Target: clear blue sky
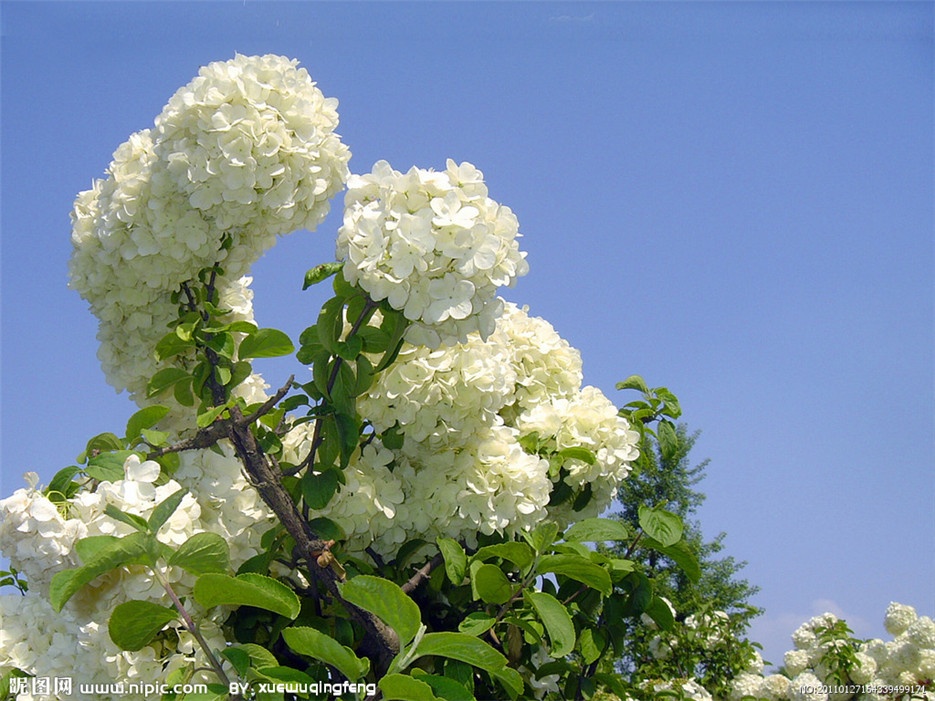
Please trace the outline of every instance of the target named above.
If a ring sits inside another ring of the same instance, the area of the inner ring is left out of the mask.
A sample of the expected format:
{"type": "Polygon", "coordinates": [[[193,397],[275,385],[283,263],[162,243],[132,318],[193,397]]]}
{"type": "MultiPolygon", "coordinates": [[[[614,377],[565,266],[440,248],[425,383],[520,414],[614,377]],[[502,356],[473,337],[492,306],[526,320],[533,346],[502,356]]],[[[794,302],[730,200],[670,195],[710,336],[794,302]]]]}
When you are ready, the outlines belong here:
{"type": "MultiPolygon", "coordinates": [[[[90,434],[121,428],[133,408],[105,384],[96,359],[95,321],[66,282],[71,201],[105,169],[115,148],[132,132],[149,126],[169,96],[205,63],[243,53],[279,53],[301,60],[326,94],[340,99],[341,132],[352,151],[351,170],[364,173],[380,158],[397,167],[443,167],[446,158],[471,161],[485,172],[492,196],[517,212],[532,270],[508,296],[546,318],[584,354],[586,378],[622,405],[613,383],[634,372],[679,394],[689,428],[703,431],[693,457],[710,458],[701,521],[709,538],[726,530],[727,553],[749,563],[743,575],[763,589],[754,602],[768,611],[753,631],[777,664],[796,625],[827,608],[846,616],[859,635],[881,635],[883,609],[894,599],[935,614],[935,443],[933,429],[933,4],[929,3],[282,3],[2,2],[2,495],[21,487],[21,473],[36,469],[46,480],[80,451],[90,434]]],[[[286,238],[254,268],[258,321],[296,333],[314,318],[320,300],[300,290],[304,270],[333,256],[334,216],[315,232],[286,238]]],[[[294,368],[275,365],[265,374],[274,384],[294,368]]]]}

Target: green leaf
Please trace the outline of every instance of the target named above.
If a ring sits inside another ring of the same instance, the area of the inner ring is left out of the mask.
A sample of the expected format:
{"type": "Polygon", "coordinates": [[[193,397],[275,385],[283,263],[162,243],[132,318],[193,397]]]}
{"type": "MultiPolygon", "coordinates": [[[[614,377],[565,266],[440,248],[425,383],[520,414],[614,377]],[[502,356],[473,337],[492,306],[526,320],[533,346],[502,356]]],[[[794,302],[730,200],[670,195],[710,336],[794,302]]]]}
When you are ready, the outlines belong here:
{"type": "Polygon", "coordinates": [[[294,351],[294,345],[287,335],[278,329],[268,328],[261,328],[241,341],[238,351],[238,358],[242,360],[249,358],[260,358],[277,357],[290,354],[294,351]]]}
{"type": "Polygon", "coordinates": [[[649,537],[657,541],[664,547],[673,545],[681,539],[683,528],[682,520],[675,514],[661,509],[657,509],[645,506],[639,506],[639,525],[649,537]]]}
{"type": "Polygon", "coordinates": [[[97,553],[105,549],[121,539],[120,537],[109,535],[98,535],[83,538],[75,542],[75,548],[83,564],[87,563],[97,555],[97,553]]]}
{"type": "Polygon", "coordinates": [[[116,606],[111,615],[108,626],[108,630],[111,640],[121,649],[127,651],[138,651],[150,643],[161,630],[170,622],[178,619],[179,615],[176,610],[147,601],[127,601],[116,606]]]}
{"type": "Polygon", "coordinates": [[[639,391],[644,394],[649,394],[649,389],[642,377],[638,375],[632,375],[624,380],[616,384],[616,390],[624,390],[631,389],[639,391]]]}
{"type": "Polygon", "coordinates": [[[143,428],[140,432],[144,441],[145,441],[151,446],[161,446],[165,445],[170,434],[166,432],[143,428]]]}
{"type": "Polygon", "coordinates": [[[400,674],[388,674],[379,680],[378,686],[383,693],[384,701],[439,701],[430,685],[411,676],[400,674]]]}
{"type": "Polygon", "coordinates": [[[307,289],[311,286],[323,281],[336,273],[342,269],[344,263],[336,262],[330,262],[315,266],[307,271],[304,279],[303,290],[307,289]]]}
{"type": "Polygon", "coordinates": [[[558,525],[549,521],[544,521],[531,532],[523,531],[522,534],[524,538],[533,548],[539,554],[548,551],[554,543],[559,530],[558,525]]]}
{"type": "Polygon", "coordinates": [[[628,527],[620,521],[603,518],[589,518],[578,522],[573,525],[564,533],[565,541],[588,542],[619,541],[627,541],[632,537],[628,527]]]}
{"type": "Polygon", "coordinates": [[[163,418],[169,413],[169,408],[161,405],[153,405],[144,408],[133,414],[128,421],[126,427],[126,437],[128,441],[134,441],[138,440],[143,429],[151,429],[163,418]]]}
{"type": "Polygon", "coordinates": [[[314,534],[323,539],[340,541],[347,538],[346,532],[337,522],[325,517],[318,517],[309,521],[309,526],[314,534]]]}
{"type": "Polygon", "coordinates": [[[309,508],[315,510],[321,510],[325,508],[336,492],[339,482],[339,476],[336,470],[330,469],[318,474],[307,472],[301,479],[302,495],[309,508]]]}
{"type": "Polygon", "coordinates": [[[657,428],[657,435],[660,451],[664,459],[669,460],[677,453],[680,443],[677,433],[672,423],[666,420],[661,420],[657,428]]]}
{"type": "Polygon", "coordinates": [[[645,611],[662,630],[669,631],[673,630],[675,624],[675,620],[671,608],[659,597],[654,595],[645,611]]]}
{"type": "Polygon", "coordinates": [[[139,516],[122,511],[112,504],[108,504],[105,508],[105,514],[114,519],[122,522],[144,533],[149,532],[149,526],[148,521],[139,516]]]}
{"type": "Polygon", "coordinates": [[[282,636],[288,646],[296,652],[319,660],[334,667],[349,680],[354,681],[366,675],[369,670],[369,660],[358,658],[352,650],[325,634],[311,627],[292,627],[282,630],[282,636]]]}
{"type": "Polygon", "coordinates": [[[698,581],[702,574],[700,565],[695,555],[684,541],[680,541],[670,546],[655,548],[660,552],[675,562],[692,581],[698,581]]]}
{"type": "Polygon", "coordinates": [[[84,471],[89,476],[100,481],[106,481],[113,482],[125,479],[124,464],[127,457],[133,453],[131,451],[122,450],[118,451],[101,453],[90,458],[87,466],[84,471]]]}
{"type": "Polygon", "coordinates": [[[125,537],[106,542],[96,541],[94,554],[82,567],[62,571],[53,576],[50,584],[49,599],[56,611],[60,611],[74,593],[101,575],[123,565],[136,564],[147,559],[149,549],[148,536],[137,531],[125,537]]]}
{"type": "Polygon", "coordinates": [[[542,556],[537,564],[537,570],[539,574],[553,573],[563,575],[588,586],[608,596],[611,594],[613,586],[610,576],[606,570],[584,557],[575,554],[565,553],[564,554],[548,555],[542,556]]]}
{"type": "Polygon", "coordinates": [[[223,413],[229,409],[226,402],[224,405],[212,407],[201,413],[197,417],[196,424],[198,428],[205,428],[211,425],[223,413]]]}
{"type": "Polygon", "coordinates": [[[474,636],[479,636],[491,628],[496,621],[496,618],[483,612],[472,612],[465,617],[460,623],[458,627],[460,632],[474,636]]]}
{"type": "Polygon", "coordinates": [[[579,648],[584,662],[589,665],[597,660],[602,655],[606,645],[606,639],[603,633],[596,629],[590,628],[585,628],[581,633],[579,637],[579,648]]]}
{"type": "Polygon", "coordinates": [[[462,585],[467,569],[467,557],[465,552],[461,545],[453,539],[439,537],[437,541],[440,551],[444,558],[446,573],[450,582],[456,586],[462,585]]]}
{"type": "Polygon", "coordinates": [[[51,501],[59,501],[63,499],[69,499],[77,488],[77,484],[73,482],[73,478],[82,471],[80,467],[74,465],[62,469],[55,474],[44,492],[51,501]],[[57,494],[58,499],[54,498],[57,494]]]}
{"type": "Polygon", "coordinates": [[[157,362],[161,362],[169,358],[173,357],[194,347],[194,343],[191,339],[183,340],[173,331],[162,338],[156,345],[154,351],[154,355],[157,362]]]}
{"type": "Polygon", "coordinates": [[[544,592],[524,592],[524,596],[534,608],[545,627],[551,644],[551,655],[556,658],[560,658],[569,654],[574,650],[576,639],[574,624],[568,611],[554,596],[544,592]]]}
{"type": "Polygon", "coordinates": [[[423,674],[421,669],[413,670],[414,675],[419,673],[417,679],[422,682],[428,683],[438,698],[447,701],[476,701],[472,692],[459,682],[447,676],[442,676],[434,674],[423,674]]]}
{"type": "Polygon", "coordinates": [[[237,647],[227,647],[220,651],[220,655],[227,659],[241,678],[246,676],[251,664],[251,659],[249,653],[242,649],[237,647]]]}
{"type": "Polygon", "coordinates": [[[471,558],[475,560],[485,561],[492,557],[498,557],[509,561],[515,564],[520,571],[524,571],[531,565],[534,558],[534,554],[529,545],[525,543],[515,542],[506,542],[483,547],[478,550],[471,558]]]}
{"type": "Polygon", "coordinates": [[[399,637],[401,646],[405,646],[415,637],[421,623],[421,613],[417,604],[394,583],[388,580],[368,575],[360,575],[338,586],[341,597],[346,601],[377,616],[395,631],[399,637]]]}
{"type": "Polygon", "coordinates": [[[215,533],[206,532],[193,535],[184,542],[173,554],[168,561],[169,565],[181,567],[190,573],[197,576],[210,573],[226,573],[230,567],[228,543],[223,537],[215,533]]]}
{"type": "Polygon", "coordinates": [[[260,645],[253,643],[244,643],[232,646],[235,649],[241,650],[249,656],[250,662],[250,666],[256,669],[278,666],[278,661],[273,653],[260,645]]]}
{"type": "Polygon", "coordinates": [[[174,492],[154,508],[148,521],[148,530],[155,535],[175,511],[188,492],[182,488],[174,492]]]}
{"type": "Polygon", "coordinates": [[[147,397],[151,398],[161,393],[167,389],[182,381],[190,378],[190,374],[184,370],[178,368],[170,367],[159,371],[151,378],[147,386],[147,397]]]}
{"type": "Polygon", "coordinates": [[[360,436],[360,427],[356,419],[348,414],[340,413],[335,413],[334,418],[339,442],[342,467],[346,467],[349,463],[353,453],[357,448],[360,436]]]}
{"type": "Polygon", "coordinates": [[[324,349],[330,353],[336,353],[336,345],[343,329],[343,316],[344,302],[343,298],[333,297],[322,306],[316,325],[318,332],[318,340],[324,349]]]}
{"type": "Polygon", "coordinates": [[[491,646],[477,638],[463,633],[449,632],[437,632],[424,635],[415,650],[414,660],[424,656],[439,656],[458,660],[487,671],[497,679],[508,689],[516,694],[522,693],[523,679],[517,671],[508,667],[506,658],[491,646]]]}
{"type": "Polygon", "coordinates": [[[592,466],[596,461],[596,455],[591,451],[582,447],[569,447],[561,450],[556,454],[564,460],[573,459],[582,461],[592,466]]]}
{"type": "Polygon", "coordinates": [[[271,611],[292,619],[296,618],[300,611],[300,601],[293,590],[275,579],[254,573],[245,573],[236,577],[215,573],[208,573],[200,576],[193,589],[194,598],[203,606],[209,608],[219,605],[251,606],[271,611]]]}
{"type": "Polygon", "coordinates": [[[499,567],[485,563],[475,570],[472,581],[478,596],[487,603],[494,604],[504,604],[511,599],[513,592],[513,586],[499,567]]]}

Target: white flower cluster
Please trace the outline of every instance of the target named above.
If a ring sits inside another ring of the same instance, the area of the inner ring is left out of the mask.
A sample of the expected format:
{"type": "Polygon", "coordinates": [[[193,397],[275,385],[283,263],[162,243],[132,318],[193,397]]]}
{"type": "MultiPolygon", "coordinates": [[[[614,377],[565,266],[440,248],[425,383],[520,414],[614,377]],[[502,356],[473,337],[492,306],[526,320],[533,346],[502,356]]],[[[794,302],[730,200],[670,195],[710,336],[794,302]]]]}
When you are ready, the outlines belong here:
{"type": "MultiPolygon", "coordinates": [[[[35,475],[26,475],[30,485],[0,502],[0,550],[27,579],[30,589],[25,596],[0,596],[0,614],[4,623],[0,635],[0,671],[14,667],[39,676],[74,677],[75,683],[114,680],[146,682],[163,679],[176,667],[205,662],[191,635],[177,624],[175,633],[160,646],[149,646],[138,652],[120,651],[109,637],[106,622],[116,605],[131,599],[168,603],[165,591],[150,571],[141,566],[126,566],[104,575],[74,595],[62,611],[55,613],[47,599],[50,581],[56,572],[81,565],[74,542],[88,536],[105,535],[123,536],[134,531],[131,526],[105,514],[108,505],[147,519],[157,505],[186,485],[172,479],[158,486],[159,464],[130,455],[124,463],[125,479],[100,482],[94,490],[82,490],[61,509],[36,489],[35,475]]],[[[210,530],[221,533],[231,544],[234,567],[256,553],[263,528],[256,529],[257,523],[272,522],[253,489],[247,489],[237,462],[206,451],[186,458],[180,479],[199,491],[189,491],[156,536],[167,545],[178,546],[194,534],[210,530]],[[201,491],[202,484],[210,484],[212,491],[201,491]]],[[[180,569],[162,566],[161,573],[181,596],[189,595],[195,578],[180,569]]],[[[201,630],[218,648],[225,645],[216,614],[201,617],[201,630]]],[[[73,689],[77,698],[92,698],[73,689]]]]}
{"type": "Polygon", "coordinates": [[[490,199],[481,172],[469,163],[455,164],[450,158],[443,173],[413,167],[403,175],[384,161],[377,162],[370,174],[350,176],[345,202],[344,222],[337,235],[337,257],[344,262],[344,277],[352,284],[358,284],[376,301],[386,299],[393,308],[401,311],[414,323],[407,332],[407,338],[416,344],[436,347],[466,340],[469,333],[478,331],[483,339],[492,333],[502,305],[496,288],[511,284],[528,271],[525,254],[518,249],[518,221],[510,209],[490,199]]]}
{"type": "MultiPolygon", "coordinates": [[[[74,251],[70,265],[71,285],[82,294],[99,320],[100,360],[110,383],[139,395],[156,369],[151,350],[177,312],[169,296],[201,269],[221,262],[226,273],[217,285],[222,294],[244,297],[247,282],[239,279],[280,234],[317,226],[329,210],[329,201],[347,181],[349,152],[334,131],[337,124],[336,100],[326,98],[297,62],[276,56],[237,56],[232,61],[212,63],[171,98],[151,129],[139,132],[118,148],[104,178],[94,182],[91,190],[79,194],[72,214],[74,251]],[[230,248],[221,247],[224,239],[231,239],[230,248]]],[[[239,318],[252,319],[250,304],[244,304],[239,318]]]]}
{"type": "Polygon", "coordinates": [[[833,676],[828,656],[833,652],[834,641],[820,641],[820,630],[837,623],[837,617],[829,613],[814,617],[796,630],[793,635],[794,649],[786,653],[783,660],[785,677],[778,675],[763,676],[759,673],[742,674],[734,680],[732,700],[747,696],[778,701],[795,701],[809,699],[823,701],[871,701],[895,697],[884,693],[886,688],[927,686],[924,694],[912,698],[935,699],[932,683],[935,678],[935,622],[929,617],[919,616],[911,606],[891,603],[885,615],[885,628],[896,637],[888,642],[878,639],[857,644],[856,658],[858,665],[849,671],[845,680],[833,676]],[[849,693],[856,689],[865,689],[868,693],[849,693]],[[880,693],[869,693],[869,689],[877,689],[880,693]],[[830,695],[824,692],[827,688],[833,691],[830,695]]]}
{"type": "MultiPolygon", "coordinates": [[[[511,532],[532,527],[547,516],[561,520],[595,515],[607,505],[637,455],[637,436],[607,398],[593,387],[581,387],[581,357],[548,323],[511,304],[507,304],[494,332],[485,343],[476,331],[463,343],[437,350],[406,344],[396,363],[379,376],[370,391],[358,399],[358,410],[371,421],[378,434],[397,425],[405,438],[399,451],[386,449],[377,438],[354,458],[345,473],[348,481],[323,513],[347,528],[355,550],[372,545],[380,553],[391,553],[406,539],[444,536],[471,539],[478,533],[511,532]],[[591,501],[578,512],[568,504],[548,507],[558,475],[551,475],[548,456],[568,447],[588,448],[595,457],[593,464],[569,457],[561,464],[568,486],[579,491],[590,485],[591,501]],[[519,439],[534,433],[543,455],[526,453],[519,439]]],[[[295,460],[308,453],[312,430],[304,425],[287,437],[286,444],[295,460]]]]}

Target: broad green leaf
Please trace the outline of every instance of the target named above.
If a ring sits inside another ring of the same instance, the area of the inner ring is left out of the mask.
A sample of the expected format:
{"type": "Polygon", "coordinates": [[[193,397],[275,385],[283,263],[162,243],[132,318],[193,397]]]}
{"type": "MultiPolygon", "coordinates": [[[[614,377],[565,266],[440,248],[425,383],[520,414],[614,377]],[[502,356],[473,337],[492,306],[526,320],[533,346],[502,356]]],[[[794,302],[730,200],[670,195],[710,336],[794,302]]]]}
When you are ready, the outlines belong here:
{"type": "Polygon", "coordinates": [[[437,541],[440,551],[444,558],[446,573],[451,583],[457,586],[462,584],[466,573],[467,565],[467,557],[463,548],[455,539],[438,537],[437,541]]]}
{"type": "Polygon", "coordinates": [[[394,583],[388,580],[368,575],[360,575],[338,585],[341,597],[346,601],[377,616],[395,631],[399,637],[401,647],[407,645],[415,637],[421,623],[421,613],[417,604],[394,583]]]}
{"type": "Polygon", "coordinates": [[[244,651],[250,657],[250,666],[256,669],[267,667],[274,667],[279,665],[278,661],[273,653],[260,645],[253,643],[244,643],[232,646],[233,648],[244,651]]]}
{"type": "Polygon", "coordinates": [[[112,504],[108,504],[105,508],[105,514],[111,518],[122,522],[144,533],[149,532],[149,525],[146,519],[134,514],[130,514],[121,510],[112,504]]]}
{"type": "Polygon", "coordinates": [[[541,574],[552,573],[563,575],[599,591],[608,597],[612,590],[612,582],[610,576],[606,570],[588,559],[579,555],[564,553],[566,554],[546,555],[541,557],[537,564],[537,572],[541,574]]]}
{"type": "Polygon", "coordinates": [[[113,482],[125,479],[124,464],[126,459],[132,452],[124,450],[113,452],[105,452],[91,457],[86,468],[84,470],[87,475],[92,478],[101,481],[113,482]]]}
{"type": "Polygon", "coordinates": [[[629,529],[623,522],[604,518],[589,518],[578,522],[573,525],[565,532],[564,537],[566,541],[587,542],[620,541],[630,540],[631,536],[629,529]]]}
{"type": "Polygon", "coordinates": [[[98,535],[83,538],[75,542],[75,548],[83,564],[87,563],[101,551],[120,540],[120,537],[109,535],[98,535]]]}
{"type": "Polygon", "coordinates": [[[544,592],[524,592],[524,596],[534,608],[545,627],[551,644],[551,655],[556,658],[564,657],[574,650],[576,639],[574,624],[568,611],[554,596],[544,592]]]}
{"type": "Polygon", "coordinates": [[[492,557],[498,557],[509,561],[516,565],[519,570],[524,571],[531,565],[534,558],[534,554],[528,544],[517,542],[506,542],[483,547],[478,550],[472,557],[476,560],[484,561],[492,557]]]}
{"type": "Polygon", "coordinates": [[[599,630],[591,628],[585,628],[580,634],[578,643],[580,652],[585,663],[589,665],[598,659],[604,651],[606,644],[606,640],[604,634],[599,630]]]}
{"type": "Polygon", "coordinates": [[[654,595],[645,611],[645,612],[662,630],[671,631],[676,623],[671,609],[668,604],[659,597],[654,595]]]}
{"type": "Polygon", "coordinates": [[[70,498],[77,489],[77,483],[73,482],[73,478],[82,471],[80,467],[73,465],[62,469],[55,474],[44,492],[49,499],[54,502],[70,498]]]}
{"type": "Polygon", "coordinates": [[[345,540],[347,536],[343,528],[336,522],[326,517],[318,517],[309,521],[309,526],[313,533],[322,539],[329,540],[345,540]]]}
{"type": "Polygon", "coordinates": [[[649,389],[642,377],[638,375],[632,375],[624,380],[616,384],[616,389],[619,390],[633,389],[641,392],[645,394],[649,394],[649,389]]]}
{"type": "Polygon", "coordinates": [[[224,405],[212,407],[201,413],[197,417],[196,422],[197,428],[205,428],[211,425],[223,413],[229,409],[226,403],[224,405]]]}
{"type": "Polygon", "coordinates": [[[111,640],[121,649],[127,651],[137,651],[148,645],[167,623],[178,619],[179,615],[176,610],[147,601],[138,601],[134,600],[121,603],[114,609],[109,621],[108,630],[111,640]]]}
{"type": "Polygon", "coordinates": [[[194,342],[190,339],[184,340],[178,336],[176,332],[171,332],[162,338],[156,345],[154,351],[155,359],[160,362],[184,352],[194,347],[194,342]]]}
{"type": "Polygon", "coordinates": [[[291,354],[294,350],[294,345],[287,335],[278,329],[268,328],[261,328],[243,339],[238,349],[238,357],[242,360],[249,358],[261,358],[276,357],[291,354]]]}
{"type": "MultiPolygon", "coordinates": [[[[692,581],[697,581],[701,576],[701,567],[695,555],[691,551],[686,543],[682,540],[668,547],[659,546],[654,548],[675,562],[692,581]]],[[[651,547],[656,544],[651,542],[651,547]]]]}
{"type": "Polygon", "coordinates": [[[301,479],[302,495],[309,508],[315,510],[321,510],[325,508],[335,494],[339,483],[338,474],[336,470],[329,469],[319,474],[315,474],[309,471],[301,479]]]}
{"type": "Polygon", "coordinates": [[[657,435],[660,451],[664,459],[671,459],[678,451],[680,442],[676,431],[672,423],[666,420],[659,421],[657,429],[657,435]]]}
{"type": "Polygon", "coordinates": [[[682,520],[675,514],[661,509],[657,509],[645,506],[639,506],[639,525],[649,537],[657,541],[664,547],[673,545],[681,539],[683,528],[682,520]]]}
{"type": "Polygon", "coordinates": [[[286,682],[306,684],[312,684],[315,680],[307,674],[291,667],[277,665],[277,666],[257,668],[256,673],[267,679],[279,682],[286,682]]]}
{"type": "Polygon", "coordinates": [[[343,263],[337,262],[330,262],[315,266],[307,271],[304,278],[303,290],[324,280],[338,272],[343,267],[343,263]]]}
{"type": "Polygon", "coordinates": [[[558,454],[563,460],[574,459],[582,461],[592,466],[596,461],[596,455],[591,451],[582,447],[568,447],[559,451],[558,454]]]}
{"type": "Polygon", "coordinates": [[[383,693],[382,698],[386,701],[439,701],[435,695],[431,686],[427,683],[416,679],[411,676],[400,674],[388,674],[379,680],[378,686],[383,693]]]}
{"type": "Polygon", "coordinates": [[[540,554],[548,551],[554,543],[559,530],[558,525],[549,521],[542,523],[531,532],[523,531],[522,535],[527,542],[532,546],[536,553],[540,554]]]}
{"type": "Polygon", "coordinates": [[[157,505],[153,510],[148,521],[148,530],[155,535],[175,511],[188,492],[184,489],[179,489],[172,494],[157,505]]]}
{"type": "Polygon", "coordinates": [[[473,576],[473,582],[478,595],[486,602],[492,604],[503,604],[510,600],[513,594],[513,586],[498,566],[484,563],[475,570],[473,576]]]}
{"type": "Polygon", "coordinates": [[[161,393],[167,389],[184,380],[189,379],[190,375],[188,372],[179,368],[169,367],[159,371],[152,377],[147,386],[147,397],[151,398],[161,393]]]}
{"type": "Polygon", "coordinates": [[[210,573],[225,573],[230,568],[228,543],[223,537],[215,533],[206,532],[193,535],[178,548],[169,559],[168,564],[180,567],[197,576],[210,573]]]}
{"type": "Polygon", "coordinates": [[[296,652],[312,657],[336,668],[348,679],[352,681],[359,679],[369,672],[369,660],[358,658],[352,650],[325,634],[311,627],[293,627],[282,630],[282,636],[288,646],[296,652]]]}
{"type": "Polygon", "coordinates": [[[465,617],[459,625],[459,631],[466,634],[474,636],[479,636],[491,628],[496,621],[495,617],[482,612],[472,612],[465,617]]]}
{"type": "Polygon", "coordinates": [[[332,297],[322,307],[316,325],[318,332],[318,342],[330,353],[335,353],[337,342],[343,329],[343,314],[344,304],[342,298],[332,297]]]}
{"type": "Polygon", "coordinates": [[[62,571],[53,576],[50,584],[49,599],[56,611],[60,611],[74,593],[101,575],[126,564],[137,564],[148,557],[148,536],[143,533],[137,532],[107,543],[99,542],[92,557],[79,568],[62,571]]]}
{"type": "MultiPolygon", "coordinates": [[[[428,684],[439,699],[447,701],[476,701],[474,695],[463,685],[457,681],[446,676],[442,676],[433,674],[418,674],[417,680],[428,684]]],[[[417,669],[412,672],[415,675],[423,670],[417,669]]]]}
{"type": "Polygon", "coordinates": [[[145,441],[151,446],[162,446],[166,444],[169,436],[168,432],[154,430],[145,428],[140,430],[141,435],[144,441],[145,441]]]}
{"type": "Polygon", "coordinates": [[[235,577],[217,573],[207,573],[199,577],[195,584],[193,592],[196,601],[207,608],[219,605],[251,606],[272,611],[291,619],[297,617],[300,611],[300,602],[294,591],[278,581],[268,577],[254,573],[245,573],[235,577]]]}
{"type": "Polygon", "coordinates": [[[413,660],[426,656],[439,656],[459,660],[490,673],[510,690],[517,694],[522,693],[523,681],[519,673],[508,667],[506,658],[491,646],[477,638],[463,633],[451,632],[437,632],[424,635],[415,650],[413,660]]]}
{"type": "Polygon", "coordinates": [[[251,659],[249,654],[244,650],[237,647],[227,647],[220,651],[220,655],[227,659],[231,664],[239,676],[244,677],[246,676],[251,664],[251,659]]]}
{"type": "Polygon", "coordinates": [[[360,427],[355,418],[347,414],[341,413],[335,413],[334,418],[339,442],[342,467],[346,467],[349,463],[351,456],[357,447],[360,436],[360,427]]]}
{"type": "Polygon", "coordinates": [[[131,416],[127,423],[126,430],[126,438],[130,441],[134,441],[138,440],[143,429],[151,429],[163,418],[169,413],[169,408],[161,405],[153,405],[144,408],[138,411],[131,416]]]}

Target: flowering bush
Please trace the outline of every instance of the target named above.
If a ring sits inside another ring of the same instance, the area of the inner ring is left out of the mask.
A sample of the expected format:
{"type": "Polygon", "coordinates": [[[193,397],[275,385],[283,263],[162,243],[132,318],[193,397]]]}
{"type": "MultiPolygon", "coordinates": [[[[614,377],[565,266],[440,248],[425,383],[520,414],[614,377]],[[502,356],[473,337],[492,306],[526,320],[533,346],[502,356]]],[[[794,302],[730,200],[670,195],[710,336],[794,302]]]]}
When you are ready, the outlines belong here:
{"type": "Polygon", "coordinates": [[[834,701],[898,699],[935,699],[935,624],[930,617],[921,616],[911,607],[892,602],[885,613],[885,627],[894,637],[892,641],[855,639],[844,621],[829,613],[811,618],[793,633],[794,648],[785,654],[783,665],[777,673],[764,674],[764,663],[754,646],[738,637],[731,626],[731,617],[719,610],[689,617],[670,631],[659,631],[651,646],[662,670],[669,666],[667,675],[638,682],[631,691],[631,698],[657,698],[661,692],[672,697],[706,701],[713,699],[771,701],[834,701]],[[695,661],[725,659],[725,655],[734,658],[733,670],[727,674],[710,675],[705,663],[695,667],[695,661]],[[679,672],[672,669],[670,662],[676,658],[690,667],[679,672]]]}
{"type": "Polygon", "coordinates": [[[676,515],[646,506],[637,529],[597,517],[636,459],[638,435],[599,389],[582,386],[581,357],[546,323],[496,295],[528,270],[513,213],[490,198],[477,168],[449,161],[443,173],[414,168],[403,176],[380,161],[369,175],[348,177],[348,151],[336,134],[336,101],[324,97],[297,62],[275,56],[239,57],[210,65],[171,98],[151,129],[139,132],[118,148],[105,176],[78,196],[73,213],[71,281],[100,320],[100,358],[108,379],[140,405],[122,432],[95,435],[77,460],[40,489],[34,474],[26,487],[0,502],[0,550],[11,559],[11,571],[0,583],[16,584],[20,593],[0,597],[0,694],[24,698],[125,698],[148,693],[105,683],[161,684],[164,699],[285,698],[329,698],[336,695],[375,699],[586,698],[600,688],[623,689],[599,664],[619,653],[624,620],[646,614],[664,628],[673,622],[637,561],[597,552],[593,543],[642,541],[664,552],[680,541],[682,526],[676,515]],[[282,233],[318,225],[345,181],[349,187],[335,261],[308,270],[306,287],[333,277],[333,295],[294,345],[285,333],[254,323],[248,267],[282,233]],[[271,392],[252,361],[293,353],[308,370],[271,392]]]}

